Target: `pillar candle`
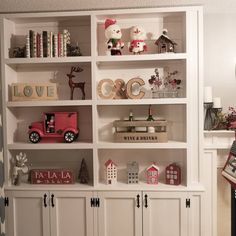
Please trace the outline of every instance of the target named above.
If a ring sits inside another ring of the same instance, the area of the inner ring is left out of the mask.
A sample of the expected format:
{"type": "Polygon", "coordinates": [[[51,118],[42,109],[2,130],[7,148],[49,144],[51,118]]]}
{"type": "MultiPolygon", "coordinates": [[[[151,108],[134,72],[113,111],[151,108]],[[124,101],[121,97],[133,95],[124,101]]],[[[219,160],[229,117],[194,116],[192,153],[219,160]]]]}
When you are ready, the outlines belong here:
{"type": "Polygon", "coordinates": [[[155,133],[155,127],[148,127],[148,133],[155,133]]]}
{"type": "Polygon", "coordinates": [[[212,87],[205,87],[204,90],[204,103],[211,103],[213,101],[212,94],[212,87]]]}
{"type": "Polygon", "coordinates": [[[221,103],[221,98],[219,97],[215,97],[213,100],[213,108],[222,108],[221,103]]]}

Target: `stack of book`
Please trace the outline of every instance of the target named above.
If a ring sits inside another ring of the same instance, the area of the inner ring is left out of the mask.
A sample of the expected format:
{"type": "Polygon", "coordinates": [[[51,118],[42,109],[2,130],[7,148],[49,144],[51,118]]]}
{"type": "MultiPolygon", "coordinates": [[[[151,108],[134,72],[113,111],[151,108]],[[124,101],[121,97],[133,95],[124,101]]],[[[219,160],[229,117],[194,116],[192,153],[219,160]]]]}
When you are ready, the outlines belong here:
{"type": "Polygon", "coordinates": [[[67,45],[70,44],[70,35],[69,31],[65,29],[61,34],[61,32],[55,33],[46,31],[42,31],[42,33],[39,33],[29,29],[29,33],[26,37],[26,57],[28,58],[43,57],[66,57],[67,55],[67,45]]]}

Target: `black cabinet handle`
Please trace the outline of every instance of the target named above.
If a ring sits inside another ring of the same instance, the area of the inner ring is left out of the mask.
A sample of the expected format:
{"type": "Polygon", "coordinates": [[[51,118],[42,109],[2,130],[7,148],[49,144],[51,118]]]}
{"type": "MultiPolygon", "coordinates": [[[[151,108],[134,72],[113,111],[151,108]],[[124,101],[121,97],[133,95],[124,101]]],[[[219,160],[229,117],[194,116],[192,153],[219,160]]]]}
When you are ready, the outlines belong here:
{"type": "Polygon", "coordinates": [[[148,206],[148,198],[147,200],[148,196],[146,193],[145,195],[144,198],[145,196],[144,203],[145,208],[149,207],[148,206]]]}
{"type": "Polygon", "coordinates": [[[94,207],[95,198],[91,198],[90,201],[91,207],[94,207]]]}
{"type": "Polygon", "coordinates": [[[91,197],[90,202],[91,207],[100,207],[100,199],[98,198],[92,198],[91,197]]]}
{"type": "Polygon", "coordinates": [[[54,194],[51,194],[51,206],[54,207],[55,207],[54,200],[54,194]]]}
{"type": "Polygon", "coordinates": [[[100,207],[100,199],[98,198],[96,198],[95,203],[96,207],[100,207]]]}
{"type": "Polygon", "coordinates": [[[43,202],[45,209],[47,206],[47,194],[46,193],[44,195],[43,202]]]}
{"type": "Polygon", "coordinates": [[[137,198],[137,208],[140,208],[140,195],[138,193],[137,198]]]}

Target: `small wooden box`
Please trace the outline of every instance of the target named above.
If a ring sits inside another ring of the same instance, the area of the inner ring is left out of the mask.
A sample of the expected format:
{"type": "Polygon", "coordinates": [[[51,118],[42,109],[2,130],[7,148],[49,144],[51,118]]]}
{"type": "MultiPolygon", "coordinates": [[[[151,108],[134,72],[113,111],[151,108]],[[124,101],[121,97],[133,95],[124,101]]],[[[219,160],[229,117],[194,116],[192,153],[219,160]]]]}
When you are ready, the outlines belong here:
{"type": "Polygon", "coordinates": [[[56,100],[58,99],[57,88],[57,84],[55,83],[13,83],[11,86],[11,93],[12,101],[27,101],[46,100],[56,100]]]}
{"type": "Polygon", "coordinates": [[[146,121],[124,121],[116,120],[118,121],[114,121],[113,125],[115,128],[114,138],[116,142],[122,142],[135,143],[139,142],[158,143],[168,142],[167,129],[166,131],[167,122],[166,120],[146,121]],[[149,127],[153,127],[153,132],[147,132],[148,128],[149,127]],[[139,128],[144,128],[143,131],[135,131],[139,128]],[[128,130],[134,130],[133,132],[129,132],[128,130]]]}
{"type": "Polygon", "coordinates": [[[31,184],[73,184],[74,182],[74,176],[72,172],[73,171],[61,169],[32,169],[30,172],[30,180],[31,184]]]}

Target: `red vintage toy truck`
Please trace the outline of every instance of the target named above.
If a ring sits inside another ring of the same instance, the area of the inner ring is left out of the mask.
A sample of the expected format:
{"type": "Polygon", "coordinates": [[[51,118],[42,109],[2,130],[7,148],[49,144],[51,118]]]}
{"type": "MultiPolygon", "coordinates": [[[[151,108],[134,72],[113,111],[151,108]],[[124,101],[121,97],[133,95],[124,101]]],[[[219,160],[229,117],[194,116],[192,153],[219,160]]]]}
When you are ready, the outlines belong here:
{"type": "Polygon", "coordinates": [[[78,126],[77,123],[77,116],[78,116],[77,112],[49,112],[43,114],[44,120],[42,121],[30,123],[28,134],[29,132],[29,138],[30,142],[34,143],[38,143],[43,138],[63,138],[65,142],[70,143],[74,141],[78,138],[79,132],[78,126]]]}

